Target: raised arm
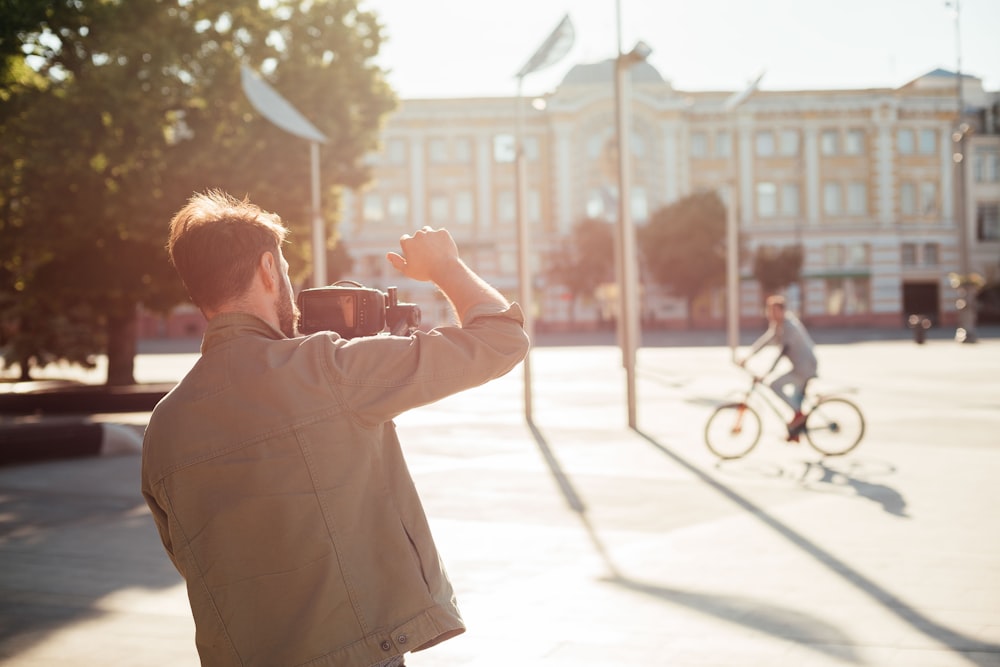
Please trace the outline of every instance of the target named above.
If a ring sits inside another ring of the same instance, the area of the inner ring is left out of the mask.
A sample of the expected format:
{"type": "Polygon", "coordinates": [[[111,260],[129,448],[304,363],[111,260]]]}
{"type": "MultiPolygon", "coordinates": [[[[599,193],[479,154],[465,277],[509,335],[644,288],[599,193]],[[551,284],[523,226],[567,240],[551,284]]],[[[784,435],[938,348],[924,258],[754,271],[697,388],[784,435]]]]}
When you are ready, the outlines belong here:
{"type": "Polygon", "coordinates": [[[507,300],[494,288],[485,282],[462,261],[455,242],[447,230],[425,227],[411,235],[404,235],[400,240],[401,253],[389,252],[386,259],[402,274],[414,280],[434,283],[450,302],[462,323],[472,307],[482,304],[494,305],[501,310],[509,306],[507,300]]]}

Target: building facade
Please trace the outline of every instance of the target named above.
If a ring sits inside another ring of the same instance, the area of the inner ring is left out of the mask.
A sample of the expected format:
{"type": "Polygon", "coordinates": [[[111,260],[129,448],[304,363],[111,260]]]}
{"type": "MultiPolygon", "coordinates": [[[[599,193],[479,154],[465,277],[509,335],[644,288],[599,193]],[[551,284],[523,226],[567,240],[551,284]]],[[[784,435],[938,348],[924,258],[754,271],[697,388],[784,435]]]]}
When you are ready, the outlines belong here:
{"type": "MultiPolygon", "coordinates": [[[[729,206],[734,197],[742,241],[740,314],[751,321],[759,318],[763,296],[750,274],[750,260],[758,247],[800,244],[804,250],[803,280],[788,295],[807,321],[819,326],[902,326],[908,314],[920,312],[941,325],[954,324],[956,294],[948,274],[975,272],[994,281],[1000,268],[1000,139],[996,125],[998,94],[985,92],[979,79],[964,75],[959,96],[954,73],[937,70],[896,89],[756,92],[730,112],[725,105],[732,93],[676,91],[650,64],[632,68],[629,149],[632,217],[640,227],[653,211],[693,192],[715,189],[729,206]],[[970,131],[956,142],[960,96],[970,131]],[[967,159],[954,160],[960,148],[967,159]]],[[[574,67],[555,91],[538,99],[493,98],[404,100],[384,128],[381,152],[370,156],[374,180],[365,190],[348,195],[339,233],[355,262],[352,279],[382,289],[399,281],[383,258],[403,234],[426,225],[450,229],[469,264],[512,297],[518,293],[517,184],[515,166],[518,104],[523,115],[523,148],[527,163],[525,208],[529,229],[527,248],[538,327],[596,326],[608,312],[599,294],[571,311],[565,292],[544,280],[547,257],[581,219],[594,218],[614,222],[617,217],[617,164],[612,61],[574,67]]],[[[676,326],[687,321],[684,304],[650,283],[643,286],[640,311],[657,326],[676,326]]],[[[698,305],[696,321],[705,326],[724,326],[725,296],[722,287],[698,305]]],[[[432,324],[444,310],[431,290],[401,286],[401,298],[419,302],[432,324]]]]}

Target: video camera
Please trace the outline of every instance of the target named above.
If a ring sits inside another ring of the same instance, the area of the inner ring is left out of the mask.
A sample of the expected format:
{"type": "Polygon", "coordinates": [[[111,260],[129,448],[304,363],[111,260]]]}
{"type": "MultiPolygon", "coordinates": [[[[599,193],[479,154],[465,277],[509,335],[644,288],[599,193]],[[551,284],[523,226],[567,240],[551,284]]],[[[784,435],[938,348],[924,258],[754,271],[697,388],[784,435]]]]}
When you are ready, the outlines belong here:
{"type": "Polygon", "coordinates": [[[421,313],[419,306],[411,303],[399,303],[396,287],[389,287],[386,294],[377,289],[365,287],[355,281],[340,281],[329,286],[301,290],[297,299],[300,312],[300,331],[306,335],[320,331],[332,331],[347,339],[378,334],[388,326],[390,334],[406,336],[412,333],[420,323],[421,313]]]}

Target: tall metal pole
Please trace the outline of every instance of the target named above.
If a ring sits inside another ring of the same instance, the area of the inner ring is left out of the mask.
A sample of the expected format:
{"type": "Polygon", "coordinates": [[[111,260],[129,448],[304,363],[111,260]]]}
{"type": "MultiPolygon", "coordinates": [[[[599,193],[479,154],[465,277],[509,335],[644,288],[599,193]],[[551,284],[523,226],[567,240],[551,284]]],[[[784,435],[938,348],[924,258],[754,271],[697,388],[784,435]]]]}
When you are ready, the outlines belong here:
{"type": "Polygon", "coordinates": [[[966,205],[966,175],[965,152],[966,138],[969,128],[964,122],[964,109],[963,80],[961,66],[960,15],[960,0],[954,0],[956,56],[956,97],[957,101],[956,128],[953,135],[956,145],[956,151],[953,156],[955,167],[955,206],[954,210],[959,246],[959,269],[956,304],[958,319],[958,325],[955,336],[956,341],[963,343],[977,343],[975,294],[971,280],[969,234],[966,205]]]}
{"type": "Polygon", "coordinates": [[[638,281],[637,260],[634,229],[631,213],[631,189],[629,167],[629,128],[628,115],[629,89],[626,74],[628,65],[622,46],[622,38],[620,0],[616,0],[618,53],[615,69],[615,88],[617,131],[619,195],[618,200],[619,228],[619,259],[621,283],[619,287],[620,300],[621,340],[623,363],[626,373],[628,424],[633,429],[637,427],[636,367],[636,350],[638,346],[639,333],[637,289],[638,281]]]}
{"type": "Polygon", "coordinates": [[[733,361],[736,361],[740,335],[739,243],[741,182],[739,127],[736,111],[757,89],[764,75],[763,70],[746,88],[727,99],[723,108],[729,112],[734,120],[732,127],[730,157],[731,171],[730,198],[727,208],[726,231],[727,335],[727,341],[730,347],[733,361]]]}
{"type": "MultiPolygon", "coordinates": [[[[524,112],[522,94],[523,76],[518,78],[516,102],[516,202],[518,252],[519,300],[524,314],[524,329],[529,338],[533,338],[534,324],[531,277],[528,247],[529,241],[529,229],[526,212],[527,187],[526,162],[523,137],[524,112]]],[[[526,422],[533,423],[530,353],[530,349],[522,362],[524,382],[524,410],[526,422]]]]}
{"type": "Polygon", "coordinates": [[[312,210],[313,217],[312,222],[312,235],[314,274],[314,287],[321,287],[327,285],[326,248],[324,222],[321,214],[320,203],[320,155],[318,142],[312,141],[310,145],[311,161],[311,188],[312,210]]]}
{"type": "MultiPolygon", "coordinates": [[[[738,227],[739,169],[738,164],[733,171],[733,176],[729,190],[730,194],[727,208],[726,233],[727,323],[727,339],[731,351],[732,361],[736,361],[740,338],[740,304],[738,247],[739,239],[738,227]]],[[[733,152],[735,156],[735,136],[733,142],[733,152]]]]}

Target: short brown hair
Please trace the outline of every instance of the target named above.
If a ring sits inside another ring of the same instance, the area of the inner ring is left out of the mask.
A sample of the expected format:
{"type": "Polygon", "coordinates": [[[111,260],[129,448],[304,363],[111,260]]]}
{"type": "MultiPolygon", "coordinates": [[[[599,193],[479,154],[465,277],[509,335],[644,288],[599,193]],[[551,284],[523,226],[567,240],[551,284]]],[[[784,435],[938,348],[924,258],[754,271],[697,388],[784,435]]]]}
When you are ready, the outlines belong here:
{"type": "Polygon", "coordinates": [[[245,293],[250,284],[262,253],[272,251],[277,258],[280,247],[289,233],[278,215],[264,211],[246,199],[239,200],[216,189],[193,195],[188,202],[171,220],[167,248],[172,262],[194,303],[203,310],[213,310],[245,293]]]}

